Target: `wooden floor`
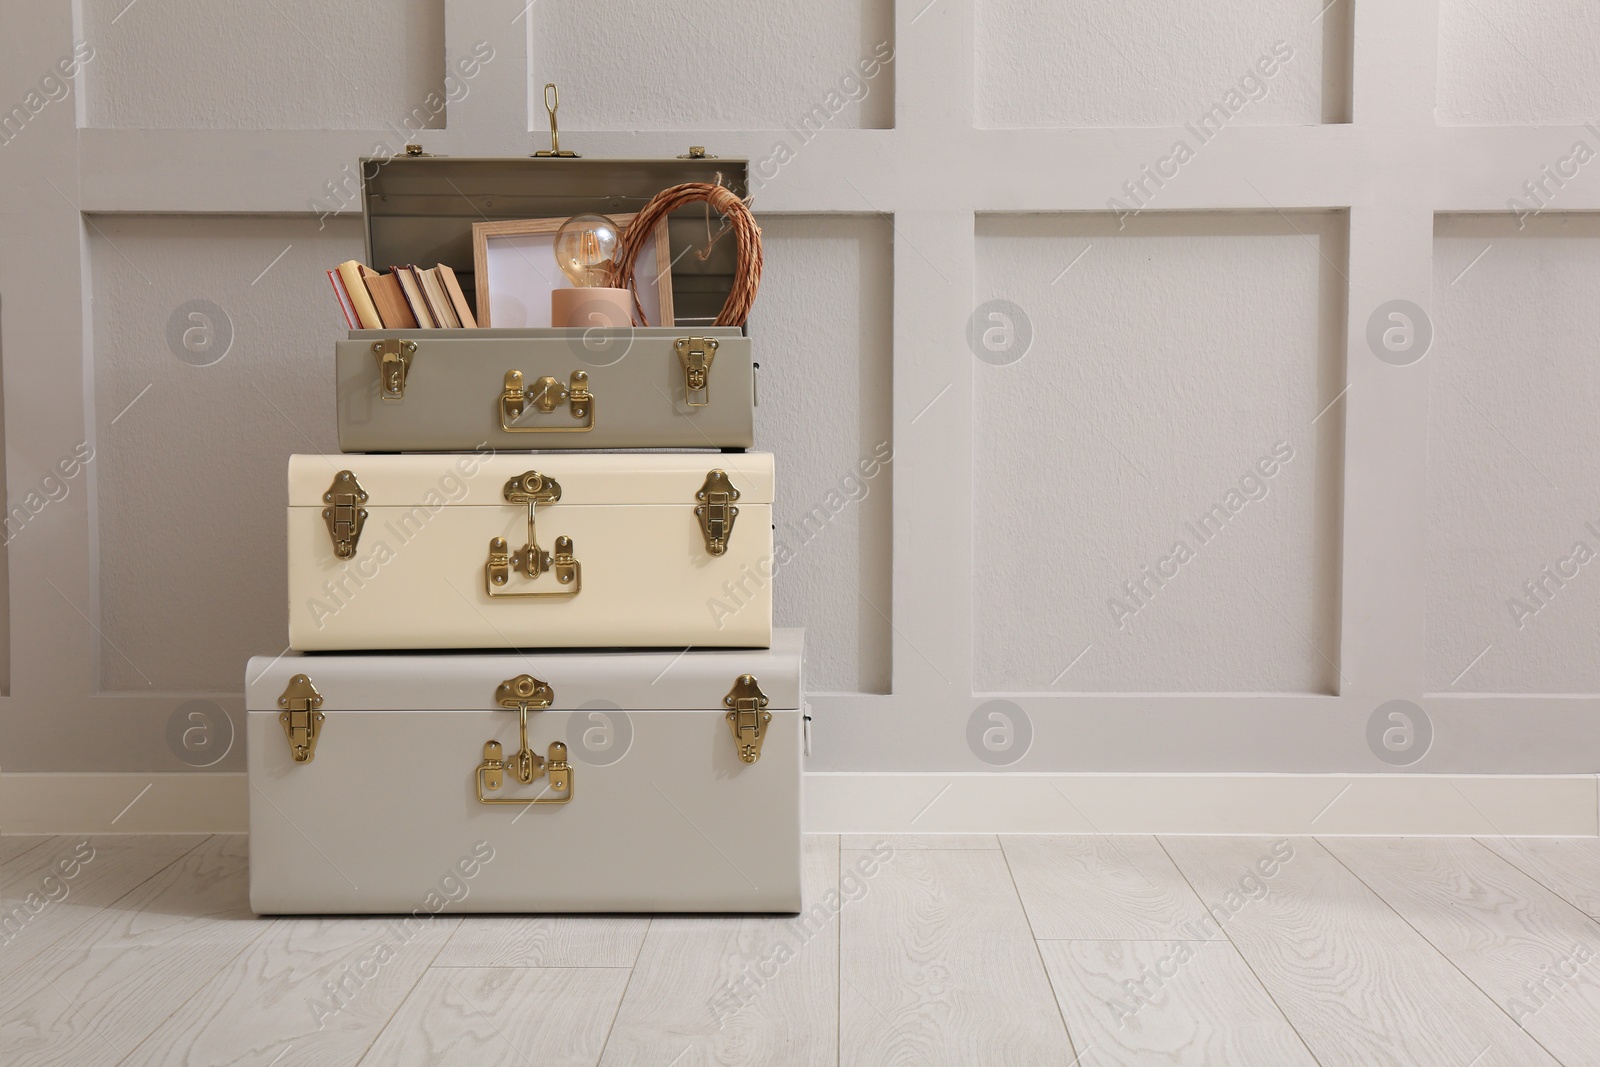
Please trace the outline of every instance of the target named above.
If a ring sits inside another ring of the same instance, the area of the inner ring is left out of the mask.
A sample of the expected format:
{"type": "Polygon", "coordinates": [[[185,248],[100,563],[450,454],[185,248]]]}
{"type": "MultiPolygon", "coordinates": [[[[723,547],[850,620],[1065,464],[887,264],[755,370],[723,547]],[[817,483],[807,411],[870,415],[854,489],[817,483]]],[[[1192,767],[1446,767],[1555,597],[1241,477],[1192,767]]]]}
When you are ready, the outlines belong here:
{"type": "Polygon", "coordinates": [[[243,837],[0,837],[0,1064],[483,1065],[962,1065],[1131,1064],[1512,1067],[1600,1064],[1600,842],[1593,839],[1307,839],[995,836],[807,837],[807,914],[797,917],[442,918],[417,931],[388,919],[256,919],[247,908],[247,844],[243,837]]]}

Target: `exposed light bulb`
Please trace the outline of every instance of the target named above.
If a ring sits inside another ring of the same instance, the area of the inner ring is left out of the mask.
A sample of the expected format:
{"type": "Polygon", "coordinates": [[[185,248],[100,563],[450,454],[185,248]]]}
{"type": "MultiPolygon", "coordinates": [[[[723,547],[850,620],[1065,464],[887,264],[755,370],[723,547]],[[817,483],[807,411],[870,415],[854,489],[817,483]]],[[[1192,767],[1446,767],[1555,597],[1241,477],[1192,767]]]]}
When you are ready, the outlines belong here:
{"type": "Polygon", "coordinates": [[[618,225],[605,215],[581,214],[572,217],[559,228],[554,243],[554,253],[558,265],[574,286],[581,288],[602,288],[608,286],[620,237],[618,225]]]}

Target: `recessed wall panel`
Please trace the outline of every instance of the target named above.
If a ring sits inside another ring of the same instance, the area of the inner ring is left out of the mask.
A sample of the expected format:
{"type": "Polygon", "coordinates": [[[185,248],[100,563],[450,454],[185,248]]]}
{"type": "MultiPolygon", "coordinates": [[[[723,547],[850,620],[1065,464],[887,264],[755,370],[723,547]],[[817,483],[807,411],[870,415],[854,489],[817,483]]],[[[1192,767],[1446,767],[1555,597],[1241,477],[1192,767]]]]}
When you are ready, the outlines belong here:
{"type": "Polygon", "coordinates": [[[755,5],[737,0],[698,0],[668,4],[644,0],[620,0],[602,4],[541,3],[531,7],[532,129],[539,134],[547,128],[540,89],[548,81],[559,84],[562,127],[577,130],[771,129],[793,130],[798,141],[826,128],[888,128],[894,126],[894,9],[890,0],[816,0],[807,4],[755,5]]]}
{"type": "Polygon", "coordinates": [[[812,690],[884,693],[890,691],[893,443],[891,432],[892,390],[892,227],[879,216],[763,216],[764,262],[762,285],[750,325],[758,373],[757,446],[777,455],[775,612],[778,625],[807,625],[807,678],[812,690]]]}
{"type": "Polygon", "coordinates": [[[1435,341],[1429,356],[1427,683],[1432,691],[1560,693],[1600,691],[1600,660],[1595,651],[1600,617],[1600,437],[1593,431],[1600,402],[1600,304],[1600,221],[1590,216],[1550,215],[1519,221],[1506,216],[1442,216],[1436,221],[1433,298],[1435,341]]]}
{"type": "MultiPolygon", "coordinates": [[[[295,452],[337,453],[332,343],[346,328],[325,272],[337,262],[361,256],[360,219],[331,219],[322,230],[313,218],[102,216],[91,219],[89,247],[93,271],[93,352],[96,496],[92,504],[98,546],[97,593],[102,687],[110,690],[237,691],[246,657],[280,652],[287,645],[285,516],[287,456],[295,452]]],[[[330,482],[340,461],[330,460],[330,482]]]]}
{"type": "Polygon", "coordinates": [[[88,126],[259,129],[394,129],[403,137],[406,129],[444,127],[447,102],[471,83],[445,83],[444,0],[341,0],[335,4],[308,0],[269,0],[263,3],[217,3],[212,0],[83,0],[83,39],[93,54],[83,67],[88,126]]]}
{"type": "Polygon", "coordinates": [[[975,7],[976,116],[979,126],[1007,128],[1062,127],[1158,127],[1210,122],[1215,129],[1230,125],[1291,125],[1348,121],[1351,0],[1265,0],[1220,4],[1062,4],[1031,0],[977,0],[975,7]]]}
{"type": "Polygon", "coordinates": [[[1440,0],[1436,118],[1440,124],[1462,125],[1579,124],[1594,121],[1600,92],[1600,7],[1577,0],[1528,4],[1497,4],[1474,0],[1440,0]]]}
{"type": "Polygon", "coordinates": [[[1345,222],[1343,215],[1142,215],[1125,221],[1098,215],[981,216],[978,220],[973,379],[975,398],[973,508],[974,678],[980,691],[1336,692],[1338,687],[1337,604],[1340,458],[1343,374],[1345,222]]]}

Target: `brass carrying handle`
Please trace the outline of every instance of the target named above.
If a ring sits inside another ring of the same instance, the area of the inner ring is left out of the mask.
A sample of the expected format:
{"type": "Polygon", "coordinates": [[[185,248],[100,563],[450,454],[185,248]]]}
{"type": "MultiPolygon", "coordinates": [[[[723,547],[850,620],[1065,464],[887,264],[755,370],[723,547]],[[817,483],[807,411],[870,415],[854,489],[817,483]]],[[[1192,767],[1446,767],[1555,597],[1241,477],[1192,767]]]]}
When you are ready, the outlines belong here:
{"type": "MultiPolygon", "coordinates": [[[[502,744],[493,740],[484,743],[484,757],[475,771],[478,801],[485,805],[548,805],[569,803],[574,795],[574,771],[567,760],[567,745],[558,741],[550,743],[547,758],[541,757],[529,747],[527,733],[530,701],[523,699],[516,704],[519,714],[519,749],[509,760],[504,758],[502,744]],[[486,794],[502,789],[507,772],[519,783],[526,785],[548,775],[550,793],[556,795],[522,798],[491,797],[486,794]]],[[[536,683],[542,693],[549,693],[548,687],[529,676],[522,676],[536,683]]],[[[534,706],[541,710],[551,703],[547,695],[534,706]]],[[[521,679],[515,679],[502,685],[501,689],[521,679]]]]}
{"type": "Polygon", "coordinates": [[[589,391],[587,373],[581,370],[573,371],[566,386],[553,376],[544,376],[536,380],[530,388],[524,389],[524,376],[518,369],[505,373],[503,388],[499,401],[500,423],[504,431],[514,433],[545,433],[588,432],[595,426],[595,396],[589,391]],[[567,405],[572,419],[584,421],[578,425],[516,425],[532,410],[540,414],[550,414],[563,404],[567,405]]]}
{"type": "Polygon", "coordinates": [[[528,543],[513,552],[504,537],[491,538],[485,570],[485,589],[490,598],[569,599],[578,595],[582,587],[582,564],[573,554],[573,540],[566,536],[557,537],[553,554],[539,546],[536,529],[536,508],[538,504],[558,502],[562,493],[559,483],[535,471],[528,471],[509,480],[504,489],[504,496],[508,503],[526,504],[528,543]],[[553,572],[557,583],[564,588],[512,592],[506,590],[513,569],[530,580],[538,580],[545,572],[553,572]]]}

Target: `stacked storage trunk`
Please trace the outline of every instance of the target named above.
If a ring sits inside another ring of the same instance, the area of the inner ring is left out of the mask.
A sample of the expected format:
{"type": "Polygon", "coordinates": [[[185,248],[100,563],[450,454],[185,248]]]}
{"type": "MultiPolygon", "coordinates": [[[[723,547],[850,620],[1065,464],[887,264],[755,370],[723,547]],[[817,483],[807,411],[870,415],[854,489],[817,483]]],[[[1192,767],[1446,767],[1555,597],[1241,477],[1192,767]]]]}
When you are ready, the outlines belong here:
{"type": "MultiPolygon", "coordinates": [[[[691,911],[797,912],[800,906],[800,768],[803,732],[802,633],[771,628],[773,457],[752,451],[755,365],[743,329],[709,326],[731,283],[733,257],[726,241],[707,257],[680,255],[672,277],[679,325],[612,332],[541,329],[353,331],[335,346],[340,456],[291,456],[288,475],[289,654],[252,660],[247,671],[252,905],[260,913],[691,911]]],[[[691,180],[743,187],[745,164],[727,160],[455,159],[425,156],[363,161],[368,263],[448,262],[471,285],[473,221],[635,212],[660,189],[691,180]]],[[[669,224],[675,247],[705,236],[703,211],[669,224]]]]}

